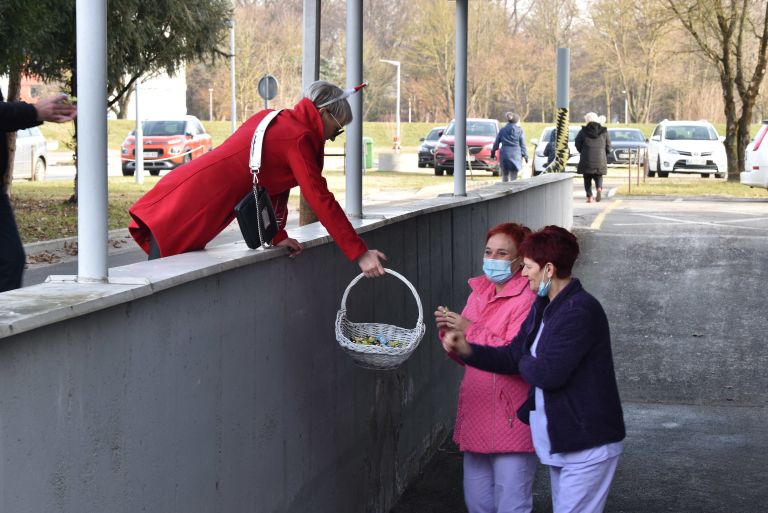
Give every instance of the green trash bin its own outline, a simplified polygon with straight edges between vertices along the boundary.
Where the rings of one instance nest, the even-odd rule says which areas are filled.
[[[373,169],[373,148],[374,140],[370,137],[363,137],[362,140],[363,144],[364,156],[364,165],[365,169]]]

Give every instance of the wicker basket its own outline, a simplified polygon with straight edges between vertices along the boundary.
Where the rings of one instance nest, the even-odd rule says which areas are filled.
[[[385,272],[399,278],[404,284],[408,286],[414,297],[418,308],[418,318],[415,327],[409,329],[387,324],[373,323],[353,323],[348,320],[346,314],[346,303],[349,292],[354,285],[364,277],[362,273],[353,279],[346,289],[343,295],[340,308],[337,313],[335,327],[336,337],[341,347],[353,360],[356,364],[364,368],[381,370],[394,369],[406,360],[417,347],[424,335],[425,331],[422,306],[419,295],[411,283],[404,277],[395,271],[385,268]],[[392,347],[356,344],[353,340],[355,336],[382,336],[389,340],[396,340],[402,342],[401,347]]]

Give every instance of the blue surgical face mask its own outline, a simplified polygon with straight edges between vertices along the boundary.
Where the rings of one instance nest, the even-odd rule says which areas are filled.
[[[513,275],[511,266],[514,261],[504,260],[499,260],[484,258],[483,261],[483,271],[488,279],[497,284],[502,284],[507,282]]]
[[[544,282],[544,278],[543,277],[539,284],[537,294],[540,297],[546,297],[551,287],[552,280],[550,279],[546,282]],[[546,275],[546,270],[545,272],[545,277]]]

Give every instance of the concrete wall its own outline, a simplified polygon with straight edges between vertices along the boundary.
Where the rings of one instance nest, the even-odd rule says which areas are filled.
[[[434,306],[446,304],[460,310],[468,293],[466,279],[480,271],[485,230],[498,222],[513,220],[537,228],[545,224],[571,225],[573,187],[569,176],[544,176],[512,185],[492,186],[464,199],[450,197],[365,212],[368,218],[357,223],[368,244],[389,254],[388,266],[410,278],[423,302],[427,334],[413,356],[396,371],[371,371],[356,367],[334,341],[334,319],[343,291],[358,271],[316,225],[291,233],[306,242],[307,252],[293,261],[278,251],[254,252],[239,244],[110,270],[111,284],[69,283],[64,279],[0,295],[0,510],[16,513],[159,512],[386,512],[452,428],[460,368],[442,354],[432,322]],[[414,325],[417,310],[409,290],[393,277],[363,281],[351,290],[347,306],[352,320]]]

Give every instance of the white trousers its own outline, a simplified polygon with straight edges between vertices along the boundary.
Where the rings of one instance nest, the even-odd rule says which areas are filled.
[[[464,452],[463,457],[465,502],[469,513],[530,513],[532,509],[532,488],[538,459],[534,453],[509,453],[487,454]]]
[[[551,490],[554,513],[601,513],[605,506],[610,487],[618,462],[619,455],[606,460],[583,468],[561,467],[550,466]]]

